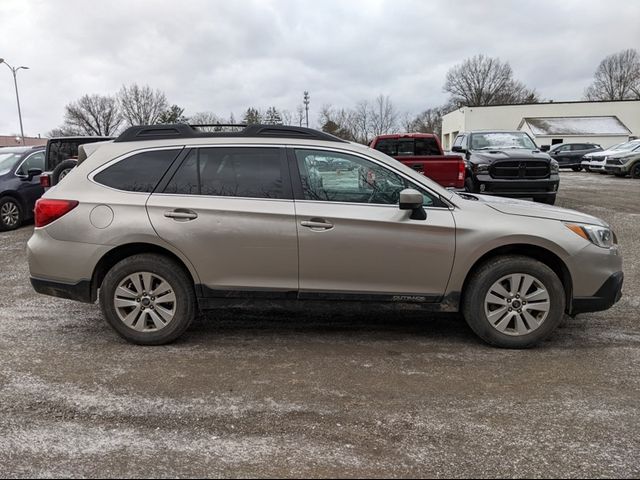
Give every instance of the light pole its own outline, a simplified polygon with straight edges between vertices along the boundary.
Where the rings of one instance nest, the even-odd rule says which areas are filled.
[[[308,91],[304,91],[303,102],[305,106],[306,116],[306,126],[308,129],[309,125],[309,121],[308,117],[309,109],[310,98],[309,93]]]
[[[17,82],[17,78],[16,73],[21,69],[28,69],[30,67],[22,66],[15,68],[11,66],[2,58],[0,58],[0,64],[4,63],[12,72],[14,80],[14,84],[15,88],[19,119],[22,144],[25,144],[21,111],[19,98]]]

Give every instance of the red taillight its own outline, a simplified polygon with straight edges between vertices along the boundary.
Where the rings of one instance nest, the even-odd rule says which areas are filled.
[[[460,161],[462,162],[459,162],[459,169],[458,180],[460,181],[464,181],[465,179],[465,165],[464,161]]]
[[[80,202],[73,200],[63,200],[45,199],[41,198],[36,203],[34,213],[35,211],[35,227],[42,227],[47,225],[60,218],[69,212],[77,206]]]
[[[42,174],[40,177],[40,184],[42,187],[47,188],[51,187],[51,180],[50,175],[46,174]]]

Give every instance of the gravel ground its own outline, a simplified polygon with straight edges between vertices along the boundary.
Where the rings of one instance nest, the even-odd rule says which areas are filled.
[[[559,204],[598,215],[610,222],[618,233],[625,258],[625,296],[610,311],[568,318],[550,340],[532,351],[509,351],[490,348],[479,342],[460,318],[378,314],[349,317],[311,312],[301,315],[219,312],[196,324],[180,342],[167,347],[145,348],[128,345],[106,326],[97,307],[37,295],[30,288],[24,252],[32,227],[0,235],[0,475],[10,477],[303,477],[638,477],[640,473],[640,295],[640,181],[583,173],[563,173]]]

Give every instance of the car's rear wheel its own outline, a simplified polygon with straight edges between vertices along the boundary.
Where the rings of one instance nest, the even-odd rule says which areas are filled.
[[[468,283],[463,300],[463,314],[471,329],[481,338],[492,345],[504,348],[528,348],[547,338],[562,320],[565,308],[565,297],[563,285],[557,275],[546,265],[536,260],[522,256],[503,256],[487,262],[474,272]]]
[[[2,197],[0,200],[0,231],[4,231],[13,230],[21,226],[23,219],[23,212],[20,204],[14,197]]]
[[[631,172],[631,177],[634,179],[640,179],[640,162],[637,162],[632,168],[630,174]]]
[[[160,345],[172,342],[182,335],[192,322],[196,314],[197,308],[192,279],[182,267],[172,260],[164,256],[152,254],[141,254],[124,259],[115,265],[107,274],[100,289],[100,302],[103,313],[109,324],[124,338],[133,343],[144,345]]]
[[[583,169],[582,168],[581,166],[574,166],[570,168],[575,172],[579,172]]]

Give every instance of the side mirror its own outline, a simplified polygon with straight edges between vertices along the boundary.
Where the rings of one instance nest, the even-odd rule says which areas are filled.
[[[28,170],[28,175],[21,180],[28,181],[32,181],[34,177],[41,175],[43,173],[43,169],[33,168]]]
[[[451,150],[452,152],[463,153],[467,153],[467,149],[466,149],[461,146],[453,146]]]
[[[402,210],[411,210],[412,212],[410,218],[414,220],[426,220],[427,217],[426,212],[423,207],[423,195],[415,189],[405,189],[400,192],[399,208]]]

